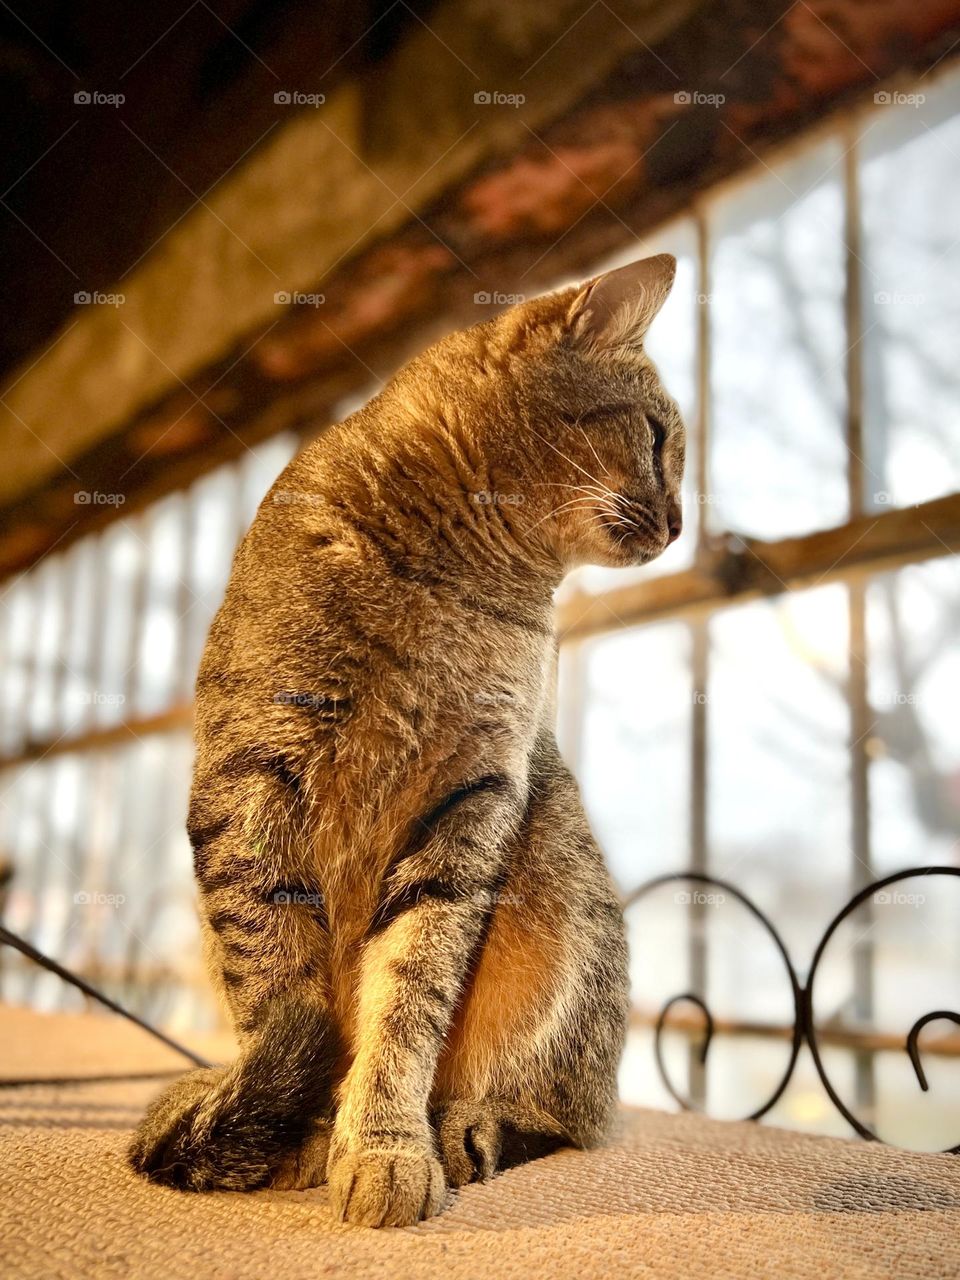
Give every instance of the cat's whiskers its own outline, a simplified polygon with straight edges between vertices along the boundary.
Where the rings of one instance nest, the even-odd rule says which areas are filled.
[[[602,525],[611,530],[621,526],[625,531],[620,536],[616,545],[621,545],[625,538],[631,534],[650,534],[652,530],[634,517],[629,510],[617,509],[603,503],[601,521]]]
[[[644,522],[634,517],[634,510],[638,510],[646,516],[648,521],[652,523],[652,516],[642,507],[624,496],[601,485],[579,485],[556,482],[538,482],[537,487],[553,487],[566,488],[582,495],[592,494],[595,498],[598,510],[592,522],[610,528],[620,525],[624,527],[627,533],[653,532],[651,527],[644,528]],[[568,506],[575,505],[572,501],[555,509],[542,519],[546,519]]]
[[[540,482],[534,487],[555,487],[567,489],[584,496],[590,496],[599,502],[608,502],[612,496],[604,487],[596,485],[576,484],[565,484],[554,482]]]
[[[590,440],[586,431],[578,421],[576,425],[581,432],[587,444],[600,467],[603,474],[609,477],[609,471],[597,453],[596,449]]]
[[[532,532],[548,519],[567,509],[575,507],[582,509],[596,508],[598,500],[594,495],[584,494],[579,497],[570,499],[550,511],[528,529],[528,533]]]
[[[574,489],[580,491],[594,491],[605,495],[609,495],[610,491],[604,486],[598,484],[594,485],[576,484],[557,482],[544,482],[534,482],[532,487],[557,487],[570,489]]]
[[[614,497],[612,490],[573,459],[559,449],[549,440],[528,423],[529,429],[544,443],[562,458],[573,466],[593,482],[603,488],[608,495]]]
[[[626,506],[625,513],[638,528],[642,529],[652,536],[656,535],[660,528],[660,523],[652,510],[645,504],[635,501],[630,501]]]

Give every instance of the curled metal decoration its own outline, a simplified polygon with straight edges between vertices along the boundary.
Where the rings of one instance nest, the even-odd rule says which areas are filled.
[[[939,1010],[927,1014],[917,1019],[907,1036],[906,1047],[921,1089],[926,1092],[930,1089],[922,1065],[919,1052],[918,1041],[919,1032],[926,1024],[938,1020],[951,1020],[960,1027],[960,1015],[951,1011]]]
[[[791,1051],[784,1074],[769,1099],[746,1118],[758,1119],[773,1107],[785,1091],[793,1072],[803,1039],[801,1008],[802,990],[786,947],[778,931],[754,903],[734,885],[726,881],[698,872],[660,875],[639,887],[624,904],[628,908],[633,905],[643,896],[666,884],[683,881],[715,886],[739,902],[762,924],[772,938],[787,970],[794,1002],[794,1019]],[[662,1035],[669,1010],[678,1002],[685,1001],[696,1004],[706,1016],[706,1036],[700,1052],[701,1062],[705,1065],[714,1030],[714,1020],[704,1000],[695,994],[686,993],[672,997],[662,1008],[655,1027],[655,1050],[660,1076],[669,1093],[683,1109],[694,1110],[692,1104],[675,1090],[667,1075],[662,1054]]]
[[[781,1097],[789,1084],[803,1042],[808,1044],[819,1077],[832,1103],[859,1135],[868,1140],[881,1140],[848,1109],[831,1083],[823,1064],[817,1043],[813,1013],[815,980],[821,960],[832,937],[848,916],[879,891],[900,881],[935,875],[960,876],[959,867],[932,865],[903,870],[874,881],[857,892],[832,919],[816,947],[806,984],[800,983],[786,947],[777,930],[764,914],[742,891],[727,881],[700,872],[684,872],[661,875],[644,883],[625,900],[624,907],[629,909],[642,898],[664,885],[683,882],[714,886],[740,903],[761,923],[773,940],[786,968],[793,996],[794,1016],[790,1055],[784,1073],[770,1097],[746,1119],[757,1119],[767,1113]],[[705,1037],[700,1049],[700,1062],[705,1065],[715,1030],[714,1019],[704,999],[692,991],[672,996],[662,1006],[655,1025],[654,1048],[659,1073],[664,1086],[677,1103],[686,1110],[695,1110],[693,1104],[676,1090],[669,1078],[663,1058],[662,1038],[670,1011],[677,1003],[692,1003],[700,1009],[705,1019]],[[960,1027],[960,1011],[936,1010],[919,1017],[908,1032],[904,1046],[912,1065],[920,1088],[926,1092],[929,1088],[920,1057],[919,1034],[927,1024],[939,1020],[948,1020]],[[946,1153],[960,1153],[960,1144],[946,1149]]]
[[[656,1021],[654,1047],[659,1074],[665,1086],[680,1106],[689,1109],[687,1102],[674,1089],[668,1076],[662,1054],[662,1034],[666,1019],[674,1005],[681,1002],[688,1002],[696,1005],[704,1015],[706,1023],[705,1037],[700,1050],[700,1063],[705,1066],[709,1048],[714,1032],[714,1022],[709,1009],[704,1000],[694,993],[689,992],[672,997],[664,1004]]]

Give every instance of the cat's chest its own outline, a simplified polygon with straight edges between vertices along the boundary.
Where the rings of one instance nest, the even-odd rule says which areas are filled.
[[[501,768],[523,775],[537,734],[551,713],[553,683],[553,644],[531,643],[503,646],[450,639],[443,653],[403,664],[383,663],[362,673],[352,689],[350,719],[338,728],[335,753],[317,779],[330,810],[351,814],[358,840],[370,839],[372,823],[380,827],[377,843],[382,845],[383,830],[399,830],[447,784],[454,787],[475,774]]]

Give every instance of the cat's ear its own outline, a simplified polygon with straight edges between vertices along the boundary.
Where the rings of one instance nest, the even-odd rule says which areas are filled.
[[[676,269],[676,259],[670,254],[659,254],[600,275],[586,284],[573,301],[567,317],[574,338],[598,350],[611,350],[639,347],[651,323],[666,301],[673,283]]]

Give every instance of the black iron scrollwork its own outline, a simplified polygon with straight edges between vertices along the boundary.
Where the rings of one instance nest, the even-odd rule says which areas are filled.
[[[767,1113],[782,1096],[792,1077],[803,1042],[808,1044],[820,1080],[833,1104],[858,1134],[869,1140],[881,1139],[849,1110],[831,1083],[821,1058],[813,1015],[815,980],[823,956],[830,941],[843,922],[864,903],[889,886],[905,880],[937,875],[960,877],[960,867],[930,865],[907,869],[879,879],[864,887],[834,916],[816,947],[806,984],[800,983],[785,944],[774,925],[746,895],[730,882],[700,872],[686,872],[661,875],[643,884],[629,896],[624,905],[628,908],[653,891],[667,884],[683,882],[715,887],[744,906],[771,936],[787,971],[793,998],[793,1023],[790,1054],[783,1074],[770,1097],[746,1118],[757,1119]],[[705,1035],[698,1054],[704,1066],[715,1032],[715,1020],[704,999],[698,994],[688,991],[671,997],[662,1006],[654,1027],[654,1051],[661,1080],[672,1097],[683,1109],[694,1110],[693,1104],[674,1087],[665,1066],[662,1041],[671,1010],[679,1003],[691,1003],[701,1010],[705,1021]],[[920,1057],[919,1036],[926,1024],[945,1019],[960,1026],[960,1011],[936,1010],[919,1017],[908,1032],[904,1046],[921,1089],[926,1092],[929,1087]],[[959,1144],[946,1149],[948,1153],[960,1153]]]

